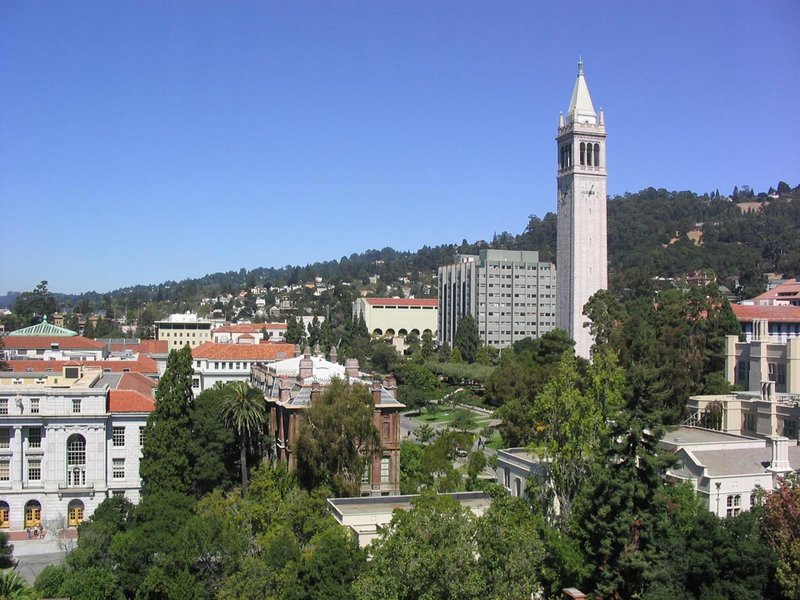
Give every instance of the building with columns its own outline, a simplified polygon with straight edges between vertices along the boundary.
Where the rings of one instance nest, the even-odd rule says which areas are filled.
[[[19,378],[17,373],[0,372],[0,529],[21,530],[41,525],[51,531],[77,525],[90,516],[103,500],[112,496],[123,496],[138,503],[140,490],[139,464],[143,431],[149,414],[154,408],[153,392],[156,383],[140,373],[111,373],[97,367],[87,367],[76,362],[64,365],[57,384],[41,378]]]
[[[579,61],[577,77],[567,114],[559,117],[557,141],[558,157],[557,185],[558,203],[557,250],[557,326],[566,331],[576,343],[575,350],[577,355],[589,358],[593,342],[582,310],[591,296],[599,290],[607,288],[607,244],[606,131],[603,110],[595,111],[583,71],[583,63]]]

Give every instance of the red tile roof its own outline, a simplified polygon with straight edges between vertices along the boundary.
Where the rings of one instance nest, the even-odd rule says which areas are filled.
[[[364,300],[371,305],[394,306],[429,306],[438,307],[438,299],[421,299],[399,298],[385,298],[365,297]]]
[[[283,352],[283,358],[292,358],[295,353],[295,345],[286,343],[246,344],[223,344],[207,342],[191,350],[194,359],[229,360],[268,361],[277,359],[279,354]]]
[[[168,340],[140,340],[139,344],[118,344],[116,343],[108,344],[109,351],[117,352],[121,352],[125,350],[129,350],[140,353],[149,354],[168,354],[169,351]]]
[[[267,331],[274,330],[279,330],[284,331],[288,328],[286,323],[249,323],[247,324],[232,324],[220,326],[214,330],[214,333],[251,333],[249,334],[259,333],[266,328]]]
[[[58,349],[82,349],[101,350],[106,346],[103,343],[80,336],[63,337],[53,336],[42,337],[36,336],[4,336],[3,341],[6,349],[50,349],[52,344],[58,344]]]
[[[733,304],[731,307],[735,315],[740,322],[747,322],[759,319],[764,319],[771,322],[800,322],[800,306],[780,305],[743,305]]]
[[[800,283],[796,280],[792,280],[782,284],[755,297],[754,300],[760,301],[767,300],[785,300],[787,301],[800,299]]]
[[[141,354],[136,360],[77,361],[51,360],[6,360],[10,370],[16,372],[25,372],[29,369],[33,372],[45,372],[45,369],[52,369],[54,373],[60,373],[67,364],[74,366],[80,365],[108,369],[112,372],[125,372],[126,368],[132,373],[138,373],[156,375],[158,371],[156,360]]]
[[[157,387],[157,383],[152,379],[140,373],[124,373],[120,378],[114,390],[121,390],[136,391],[145,395],[151,397],[155,388]]]
[[[139,392],[131,390],[110,390],[108,400],[108,411],[112,413],[139,412],[152,412],[155,407],[155,400]]]

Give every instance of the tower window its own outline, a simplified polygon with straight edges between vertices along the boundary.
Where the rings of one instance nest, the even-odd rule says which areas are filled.
[[[594,144],[594,165],[595,167],[599,167],[599,156],[600,148],[598,143]]]
[[[580,144],[580,165],[585,165],[585,157],[586,145],[583,141]]]
[[[592,166],[593,162],[592,154],[593,146],[590,142],[587,145],[587,164],[588,166]]]

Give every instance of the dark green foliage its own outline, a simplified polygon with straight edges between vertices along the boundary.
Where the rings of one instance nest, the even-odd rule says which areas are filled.
[[[235,434],[220,417],[222,414],[224,387],[213,387],[204,391],[196,397],[192,405],[191,417],[192,425],[192,443],[190,447],[193,469],[193,492],[196,497],[201,497],[219,486],[229,490],[237,481],[236,467],[239,456]]]
[[[305,330],[301,319],[291,317],[287,319],[287,327],[284,338],[287,343],[296,344],[302,344],[305,338]]]
[[[48,565],[40,572],[35,581],[34,588],[39,595],[43,598],[56,598],[58,594],[66,576],[66,570],[64,566]]]
[[[247,382],[236,381],[225,384],[222,394],[222,417],[231,429],[236,432],[240,449],[240,466],[242,489],[242,494],[247,495],[248,479],[247,454],[249,448],[253,446],[256,441],[261,439],[265,423],[267,419],[266,402],[262,392],[250,386]]]
[[[18,321],[17,326],[21,328],[36,324],[47,318],[52,322],[52,316],[58,309],[57,302],[53,294],[48,291],[48,282],[43,280],[36,287],[33,291],[23,292],[16,299],[12,308],[12,312]]]
[[[458,323],[454,340],[454,348],[459,350],[462,359],[469,363],[475,362],[476,357],[480,343],[480,340],[476,323],[472,315],[466,315]]]
[[[373,368],[376,372],[387,374],[393,371],[395,367],[401,360],[395,348],[389,344],[381,341],[377,341],[372,344],[372,351],[370,361]]]
[[[6,569],[14,566],[15,562],[13,558],[13,554],[14,546],[8,542],[8,535],[5,531],[0,531],[0,569]]]
[[[192,467],[187,449],[192,447],[191,413],[193,400],[192,385],[192,354],[188,345],[181,349],[171,351],[168,358],[166,371],[160,380],[155,393],[156,405],[147,422],[140,466],[140,472],[143,482],[143,492],[146,494],[170,491],[186,494],[192,489]]]
[[[298,479],[308,491],[323,485],[329,486],[335,496],[347,496],[358,495],[362,474],[367,464],[380,447],[379,434],[373,422],[374,407],[371,393],[364,385],[351,386],[338,379],[334,379],[331,384],[309,408],[304,411],[294,451],[297,461]]]

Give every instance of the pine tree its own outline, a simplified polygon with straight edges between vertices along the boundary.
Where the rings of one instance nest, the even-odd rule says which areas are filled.
[[[188,450],[192,442],[191,419],[191,407],[193,402],[192,385],[192,357],[191,350],[188,345],[179,350],[172,350],[168,358],[166,371],[160,380],[155,393],[156,401],[155,409],[149,416],[145,430],[145,436],[140,467],[144,493],[149,494],[169,491],[187,494],[191,488],[191,471]]]
[[[301,318],[288,317],[287,322],[287,328],[285,336],[286,342],[294,344],[302,344],[305,333]]]
[[[480,344],[480,340],[476,324],[474,318],[470,315],[466,315],[459,321],[454,340],[454,347],[460,351],[462,359],[469,363],[473,363],[476,357],[478,348]]]

